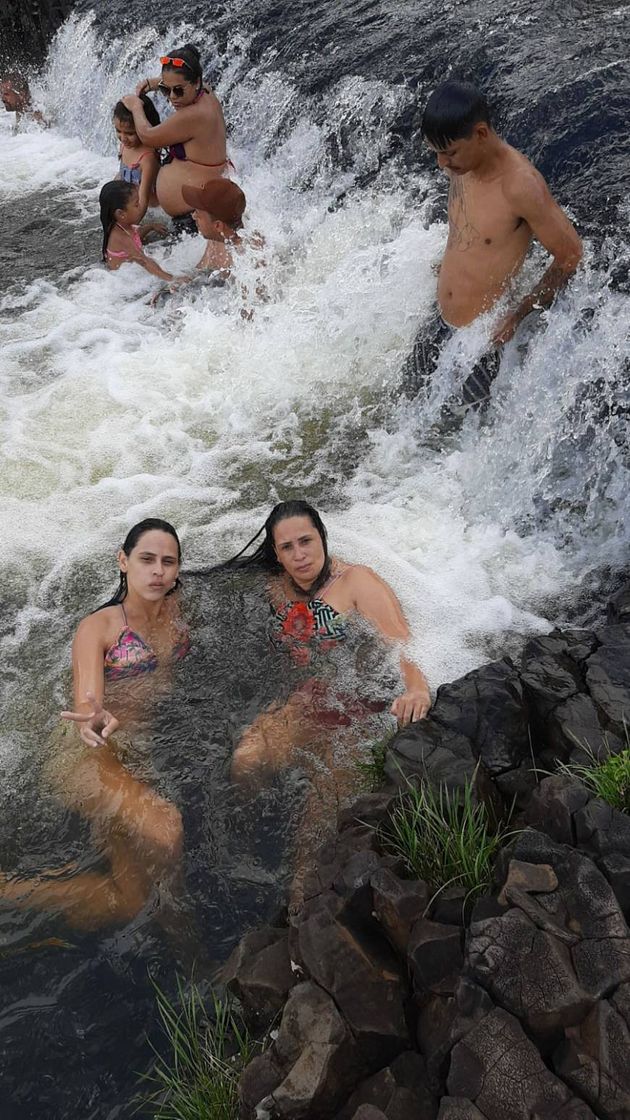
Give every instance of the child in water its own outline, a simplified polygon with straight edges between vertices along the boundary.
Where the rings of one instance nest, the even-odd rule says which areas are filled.
[[[124,261],[132,261],[140,265],[153,275],[168,281],[173,281],[173,276],[164,270],[158,263],[143,252],[142,239],[148,233],[153,231],[154,227],[148,222],[141,231],[138,224],[141,217],[141,205],[139,195],[139,189],[136,185],[120,180],[114,180],[103,185],[99,197],[101,222],[103,230],[102,259],[110,269],[117,270]]]
[[[114,128],[120,145],[119,156],[120,161],[119,172],[116,178],[138,187],[141,211],[140,217],[144,216],[148,207],[158,206],[155,190],[155,184],[160,165],[159,156],[155,149],[142,144],[136,132],[133,117],[122,101],[118,101],[114,107],[113,114]],[[155,127],[160,124],[160,117],[153,103],[148,97],[144,96],[142,100],[144,112],[150,124]]]
[[[196,266],[198,270],[218,273],[224,278],[229,278],[235,252],[240,252],[248,245],[255,249],[262,248],[262,239],[258,233],[245,240],[239,233],[246,204],[245,195],[238,185],[229,179],[217,178],[208,182],[201,188],[186,185],[182,186],[182,194],[185,202],[193,207],[192,216],[200,233],[208,243],[201,259]]]

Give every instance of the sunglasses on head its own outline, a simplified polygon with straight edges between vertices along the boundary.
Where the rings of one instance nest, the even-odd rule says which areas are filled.
[[[175,67],[180,68],[186,65],[186,61],[179,57],[162,56],[159,60],[162,66],[170,65]]]
[[[160,83],[157,87],[158,92],[162,94],[164,97],[169,98],[173,96],[180,98],[185,94],[185,87],[181,85],[175,85],[170,87],[163,83]]]

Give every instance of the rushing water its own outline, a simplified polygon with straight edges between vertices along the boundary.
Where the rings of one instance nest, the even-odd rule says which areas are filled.
[[[12,133],[12,118],[1,114],[0,245],[4,291],[0,306],[3,602],[0,607],[2,658],[2,865],[22,871],[87,856],[88,830],[39,791],[37,760],[68,692],[68,651],[74,624],[111,588],[116,548],[130,525],[146,515],[166,516],[181,528],[187,565],[201,567],[238,550],[278,498],[306,495],[324,510],[335,552],[371,564],[396,587],[412,625],[415,651],[434,687],[501,653],[517,651],[525,636],[566,620],[593,620],[628,556],[628,215],[624,184],[628,99],[628,5],[601,0],[568,4],[365,0],[254,4],[249,0],[189,7],[185,26],[174,4],[163,4],[159,24],[142,0],[93,16],[84,4],[60,31],[33,87],[54,127]],[[503,133],[535,160],[586,238],[586,265],[551,311],[525,327],[506,350],[485,416],[468,415],[460,431],[440,438],[434,419],[484,345],[483,323],[461,333],[446,346],[427,395],[403,391],[405,358],[432,310],[434,273],[445,242],[444,187],[419,139],[421,104],[432,87],[451,72],[483,83],[497,105]],[[229,121],[231,153],[248,200],[248,224],[265,233],[269,298],[248,322],[239,316],[239,291],[202,290],[152,310],[153,279],[131,266],[110,274],[99,265],[98,186],[115,172],[111,108],[165,49],[188,39],[198,42]],[[260,589],[241,581],[189,582],[192,609],[201,620],[194,661],[183,667],[173,703],[161,705],[153,744],[164,787],[185,811],[188,886],[208,956],[220,960],[246,926],[272,916],[280,901],[285,854],[277,817],[278,791],[262,799],[245,832],[224,773],[238,733],[274,695],[280,667],[268,659]],[[44,917],[0,912],[3,1006],[0,1027],[10,1117],[127,1117],[138,1072],[151,1060],[143,1031],[156,1040],[148,967],[167,981],[177,959],[146,913],[122,931],[81,939]],[[199,259],[202,243],[191,238],[153,250],[175,273]],[[25,949],[54,934],[70,945]],[[523,283],[540,272],[542,257],[534,253]]]

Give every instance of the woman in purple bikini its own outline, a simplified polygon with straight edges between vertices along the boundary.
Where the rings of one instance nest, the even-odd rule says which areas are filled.
[[[169,691],[173,663],[186,656],[190,646],[188,630],[180,615],[177,592],[181,550],[175,529],[164,520],[148,519],[132,527],[118,555],[121,582],[114,597],[80,622],[73,644],[74,711],[61,712],[64,723],[54,739],[54,751],[44,770],[48,782],[67,807],[89,820],[97,848],[110,864],[108,870],[77,873],[74,866],[26,880],[3,875],[0,896],[20,909],[50,910],[62,914],[72,927],[89,930],[130,920],[143,908],[158,882],[175,881],[180,868],[183,836],[180,810],[152,789],[150,761],[129,739],[128,730],[159,693]]]
[[[122,102],[132,113],[136,132],[142,144],[155,148],[168,148],[171,159],[158,172],[156,187],[159,204],[173,218],[192,212],[182,195],[182,185],[202,187],[210,180],[226,174],[230,166],[226,152],[226,131],[222,108],[215,94],[204,86],[199,50],[190,44],[170,52],[161,58],[162,72],[159,78],[146,78],[137,86],[137,94],[124,97]],[[152,127],[147,119],[140,95],[156,89],[168,99],[174,110],[173,114],[160,124]]]

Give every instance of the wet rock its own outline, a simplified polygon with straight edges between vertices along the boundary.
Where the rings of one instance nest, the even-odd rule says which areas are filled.
[[[331,889],[336,878],[350,858],[357,853],[376,850],[376,831],[365,825],[348,823],[343,832],[333,834],[318,851],[316,864],[306,875],[304,881],[304,898],[307,900]]]
[[[475,768],[475,762],[470,741],[463,735],[446,727],[431,714],[426,719],[410,725],[396,735],[386,756],[385,769],[388,778],[399,785],[404,784],[404,779],[418,778],[428,778],[435,783],[443,782],[451,789],[461,788],[467,780],[472,780]]]
[[[418,1047],[425,1060],[429,1088],[438,1096],[442,1094],[448,1067],[448,1059],[452,1045],[451,1034],[457,1010],[455,997],[433,993],[424,999],[418,1011],[417,1022],[417,1039]]]
[[[505,914],[471,922],[468,959],[471,977],[487,988],[495,1000],[522,1020],[533,1033],[543,1035],[579,1023],[597,1000],[613,987],[630,977],[630,938],[629,931],[610,886],[591,861],[583,854],[554,843],[540,833],[526,832],[515,846],[515,858],[528,863],[544,863],[552,867],[558,881],[558,887],[550,892],[526,892],[513,885],[506,894],[513,906]]]
[[[488,1120],[471,1101],[457,1097],[444,1097],[441,1102],[437,1120]]]
[[[471,907],[468,902],[468,892],[465,888],[453,886],[440,891],[431,907],[431,917],[432,921],[448,925],[456,925],[463,926]]]
[[[374,913],[392,946],[402,955],[406,953],[411,927],[423,915],[429,900],[429,892],[426,884],[420,880],[402,880],[391,869],[382,867],[373,874],[371,879]]]
[[[372,913],[373,907],[371,880],[372,876],[381,867],[382,858],[373,851],[365,850],[354,853],[341,866],[333,878],[332,886],[334,891],[347,902],[350,907],[367,920]]]
[[[611,886],[626,920],[630,920],[630,857],[617,852],[608,855],[599,860],[598,865]]]
[[[360,1107],[370,1107],[378,1109],[388,1120],[435,1120],[437,1112],[437,1102],[428,1087],[424,1062],[416,1052],[408,1051],[403,1053],[391,1064],[361,1083],[334,1120],[352,1120]]]
[[[354,922],[353,917],[345,908],[336,914],[320,906],[298,925],[296,933],[299,958],[308,975],[331,996],[350,1027],[367,1063],[381,1065],[410,1045],[404,1010],[408,989],[404,968],[374,922],[372,926]]]
[[[621,588],[610,600],[607,607],[607,619],[610,624],[630,624],[630,582]]]
[[[432,992],[450,994],[454,991],[463,963],[462,931],[459,926],[444,925],[422,917],[414,924],[410,936],[408,948],[408,956],[414,979],[414,988],[421,992]]]
[[[283,1078],[283,1073],[271,1050],[267,1050],[256,1056],[245,1068],[240,1076],[238,1089],[241,1108],[241,1113],[251,1117],[260,1101],[269,1097],[272,1092],[281,1082]]]
[[[257,1101],[258,1106],[276,1116],[305,1120],[331,1114],[363,1071],[351,1033],[331,998],[314,983],[301,983],[291,991],[283,1014],[278,1036],[273,1048],[273,1057],[285,1075],[270,1094]]]
[[[364,1104],[359,1106],[359,1107],[353,1115],[352,1120],[387,1120],[386,1116],[380,1109],[369,1104]]]
[[[386,818],[392,803],[396,796],[396,790],[382,791],[363,795],[350,805],[341,810],[338,817],[338,831],[342,833],[349,828],[359,828],[371,830],[376,827]]]
[[[601,645],[589,660],[586,677],[588,689],[592,698],[602,715],[604,724],[622,739],[626,736],[624,722],[628,712],[630,701],[630,627],[622,625],[608,627],[600,633]]]
[[[258,1015],[262,1018],[272,1018],[284,1005],[289,991],[295,982],[295,975],[291,968],[288,946],[288,930],[264,927],[249,932],[242,938],[223,968],[222,977],[229,991],[236,995],[243,1005],[246,1012]]]
[[[556,708],[548,720],[545,729],[545,739],[554,757],[575,759],[580,763],[584,763],[584,745],[598,756],[603,752],[608,753],[606,745],[607,736],[602,725],[599,712],[591,697],[583,692],[570,698]]]
[[[574,1097],[562,1081],[549,1071],[537,1050],[516,1019],[501,1008],[494,1008],[453,1047],[447,1084],[449,1096],[463,1099],[461,1116],[475,1116],[474,1112],[466,1114],[465,1109],[470,1101],[486,1120],[551,1120],[562,1116],[564,1120],[596,1120],[593,1112],[581,1101]],[[440,1117],[449,1116],[449,1111],[440,1110]]]
[[[545,833],[560,843],[570,845],[575,843],[574,815],[587,804],[591,796],[581,783],[567,775],[557,774],[544,779],[533,792],[525,814],[527,823]]]
[[[579,664],[570,653],[574,646],[561,632],[554,632],[546,636],[535,638],[527,642],[522,655],[521,666],[521,679],[532,711],[541,719],[546,721],[560,703],[584,689],[583,677]],[[589,647],[587,656],[594,650]]]
[[[504,905],[509,904],[512,891],[524,891],[528,893],[548,893],[556,889],[558,885],[558,879],[551,865],[526,863],[516,858],[509,861],[507,878],[497,900]]]
[[[566,1032],[566,1041],[554,1055],[554,1068],[561,1078],[594,1108],[601,1120],[626,1120],[630,1115],[630,1069],[628,1063],[630,1052],[630,1031],[625,1020],[612,1003],[602,999],[591,1011],[582,1023]]]
[[[590,849],[598,855],[605,856],[616,851],[630,857],[630,817],[616,810],[600,799],[592,798],[583,808],[577,811],[574,818],[577,842],[582,846]]]

